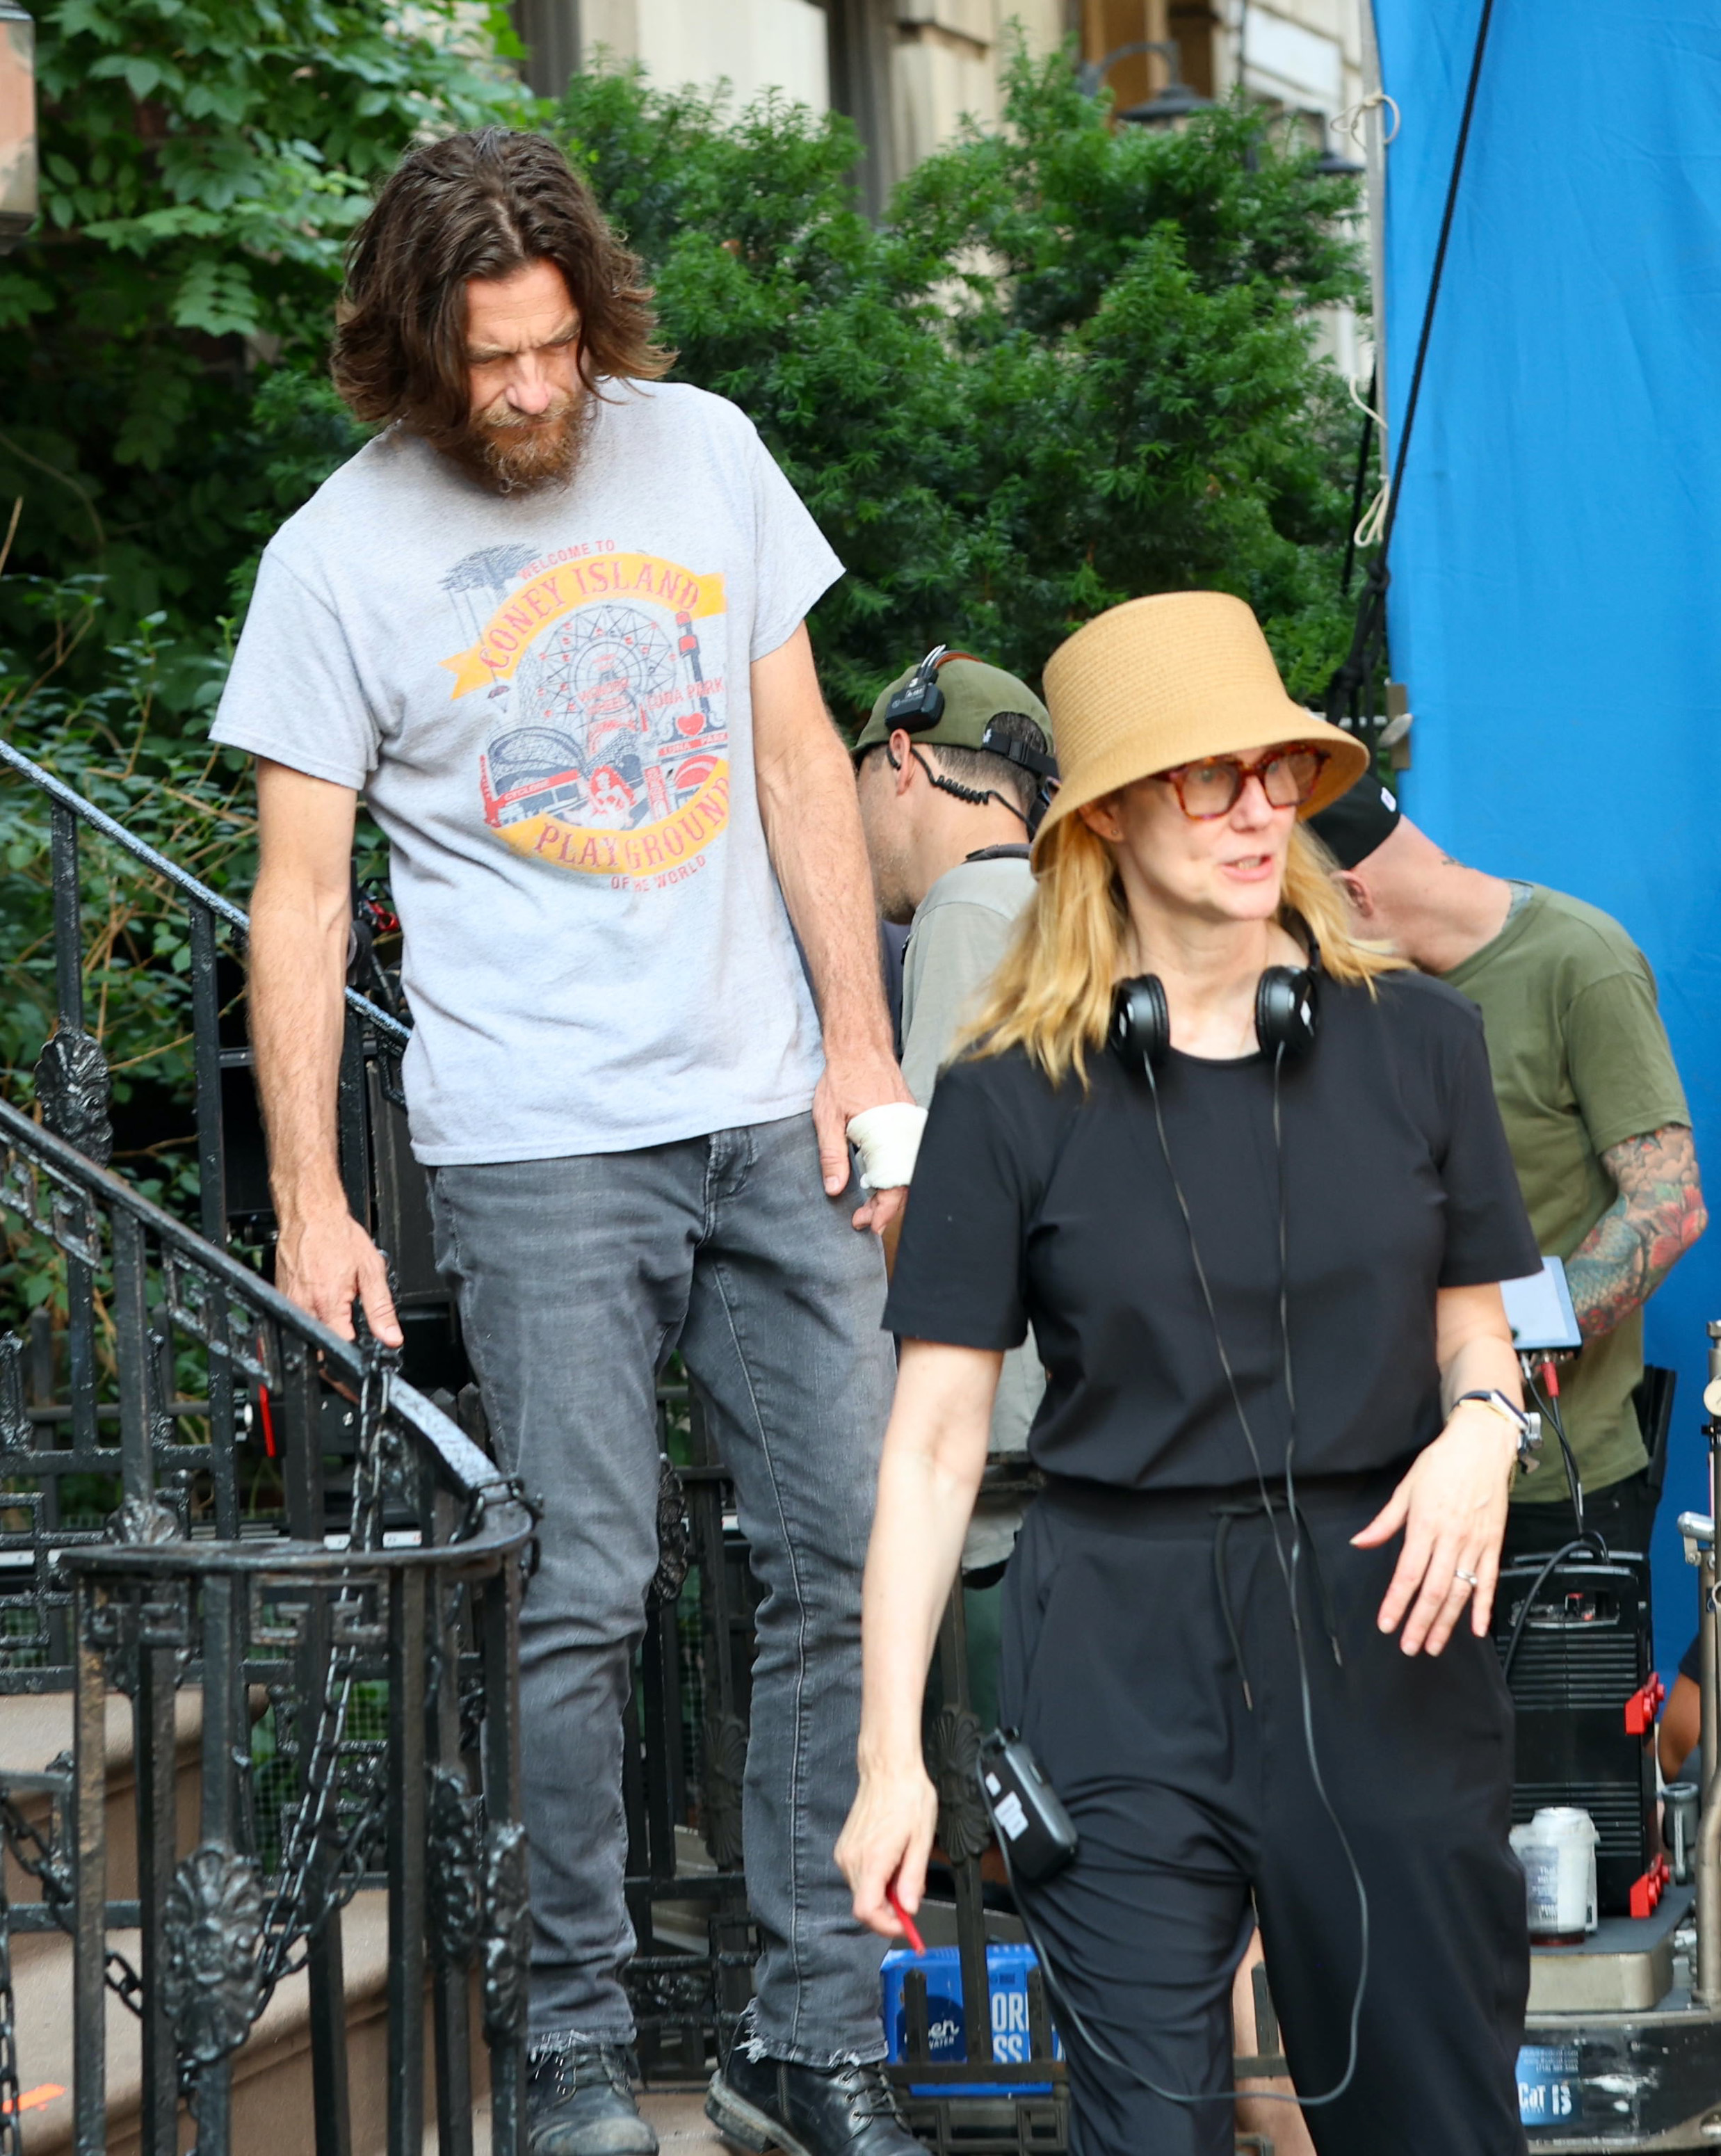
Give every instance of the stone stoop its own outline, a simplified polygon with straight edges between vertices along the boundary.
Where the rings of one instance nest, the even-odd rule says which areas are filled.
[[[108,1861],[107,1893],[110,1899],[131,1899],[137,1892],[134,1733],[131,1702],[123,1695],[111,1693],[105,1700],[107,1771],[106,1825]],[[58,1755],[73,1748],[74,1701],[70,1694],[0,1697],[0,1765],[15,1771],[43,1772]],[[177,1841],[182,1855],[196,1846],[198,1822],[198,1753],[202,1731],[202,1689],[187,1686],[175,1696]],[[40,1901],[38,1885],[23,1872],[8,1853],[6,1857],[6,1893],[15,1902]],[[31,1794],[17,1799],[19,1811],[45,1831],[51,1804],[44,1794]]]
[[[53,2156],[72,2145],[73,1945],[69,1937],[59,1932],[14,1935],[12,1943],[18,2066],[24,2104],[21,2122],[27,2156]],[[234,2061],[233,2093],[233,2146],[238,2156],[315,2156],[307,1976],[302,1971],[280,1985]],[[386,1892],[378,1888],[358,1893],[341,1914],[353,2156],[384,2156],[387,2148],[387,1994],[389,1963]],[[115,1695],[107,1700],[109,1897],[123,1900],[136,1893],[134,1751],[131,1701]],[[16,1770],[41,1771],[72,1742],[72,1700],[67,1694],[0,1698],[0,1763]],[[107,1998],[108,2156],[138,2156],[141,2079],[138,2020],[111,1992]],[[202,1692],[188,1686],[176,1696],[177,1847],[187,1855],[198,1842],[198,1777]],[[7,1891],[18,1901],[39,1900],[39,1889],[7,1857]],[[434,2067],[427,1989],[426,2119],[434,2119]],[[110,1935],[110,1943],[137,1966],[140,1935],[126,1931]],[[474,2047],[474,2077],[481,2092],[487,2087],[487,2054],[480,2040]],[[45,1823],[48,1799],[33,1796],[20,1802],[26,1815]],[[180,2147],[194,2147],[194,2121],[182,2112]],[[481,2025],[475,1984],[472,2025]]]
[[[237,2156],[315,2156],[308,1979],[302,1971],[281,1984],[233,2062],[232,2143]],[[57,2156],[72,2143],[72,1950],[70,1940],[46,1935],[18,1942],[14,1958],[19,2075],[28,2107],[23,2118],[26,2156]],[[357,1894],[342,1915],[352,2156],[384,2156],[387,2147],[387,2090],[388,1948],[386,1892],[378,1888]],[[108,2156],[139,2156],[141,2075],[137,2020],[110,1994],[107,2004]],[[425,2105],[434,2148],[434,2073],[427,1998]],[[179,2147],[189,2151],[195,2144],[194,2122],[182,2111]],[[136,1933],[119,1933],[111,1943],[133,1959],[139,1949]],[[63,2092],[46,2102],[30,2102],[32,2093],[56,2085]],[[483,2076],[485,2056],[480,2044],[474,2052],[474,2073]]]

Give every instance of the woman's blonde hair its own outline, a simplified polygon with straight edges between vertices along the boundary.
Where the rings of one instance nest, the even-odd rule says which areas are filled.
[[[1035,889],[975,1017],[960,1032],[952,1055],[993,1055],[1020,1045],[1055,1083],[1072,1070],[1085,1085],[1087,1053],[1104,1047],[1115,985],[1126,964],[1128,916],[1121,879],[1110,849],[1077,814],[1044,834]],[[1405,968],[1406,961],[1355,938],[1342,893],[1331,877],[1332,858],[1315,836],[1300,824],[1292,830],[1278,919],[1287,927],[1300,918],[1319,943],[1323,973],[1343,984],[1370,986],[1381,973]]]

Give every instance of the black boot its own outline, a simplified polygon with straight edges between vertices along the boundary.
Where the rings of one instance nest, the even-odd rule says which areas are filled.
[[[629,2055],[621,2045],[576,2042],[561,2046],[548,2044],[531,2055],[528,2066],[526,2139],[530,2156],[657,2156],[658,2143],[653,2128],[639,2116],[631,2085]]]
[[[822,2070],[750,2053],[745,2024],[726,2064],[711,2080],[704,2109],[725,2141],[756,2156],[778,2150],[785,2156],[921,2156],[921,2145],[905,2127],[882,2066],[849,2063]]]

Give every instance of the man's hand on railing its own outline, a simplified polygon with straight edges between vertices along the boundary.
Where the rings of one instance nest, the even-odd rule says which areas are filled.
[[[281,1223],[277,1245],[275,1284],[282,1293],[346,1340],[356,1338],[351,1306],[357,1301],[372,1334],[386,1347],[399,1348],[404,1341],[388,1286],[386,1261],[380,1250],[345,1208]]]

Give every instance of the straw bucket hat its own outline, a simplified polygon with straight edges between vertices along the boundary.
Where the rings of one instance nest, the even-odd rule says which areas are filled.
[[[1257,619],[1246,602],[1226,593],[1197,591],[1166,593],[1130,600],[1094,618],[1062,644],[1046,665],[1043,680],[1063,783],[1034,841],[1034,861],[1042,861],[1047,834],[1078,808],[1150,774],[1195,761],[1295,741],[1320,746],[1330,757],[1300,816],[1306,819],[1344,793],[1368,767],[1364,744],[1290,700]]]

